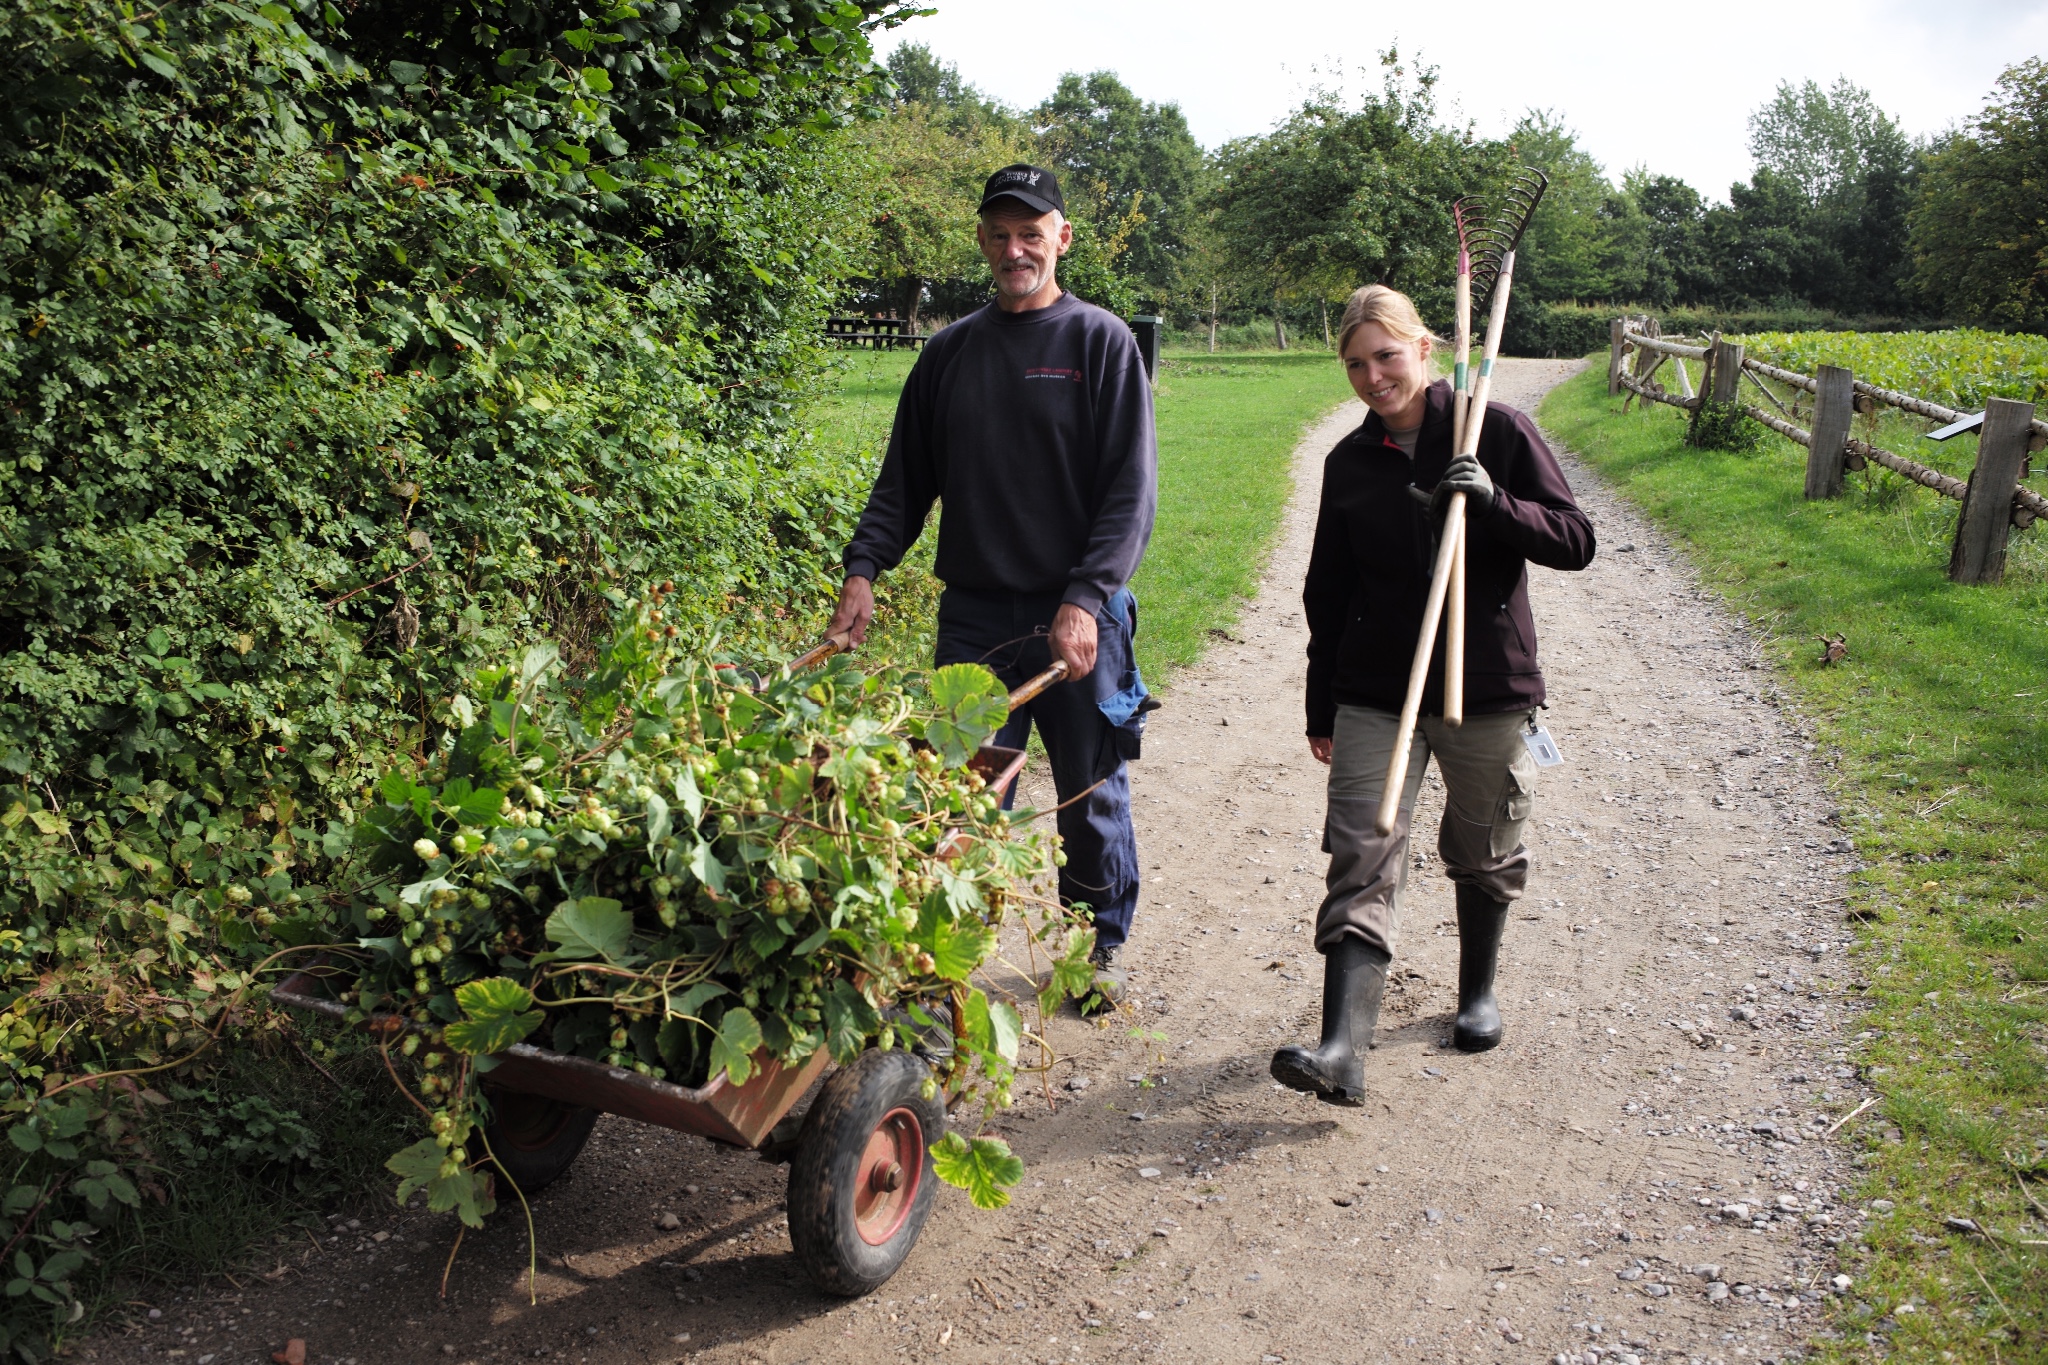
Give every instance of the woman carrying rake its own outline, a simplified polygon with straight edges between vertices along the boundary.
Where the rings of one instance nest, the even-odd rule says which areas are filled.
[[[1409,825],[1424,770],[1434,755],[1448,794],[1438,850],[1456,894],[1461,956],[1455,1045],[1473,1053],[1495,1047],[1502,1031],[1492,985],[1508,907],[1524,890],[1529,860],[1521,838],[1532,807],[1536,762],[1523,737],[1545,695],[1527,592],[1527,562],[1562,570],[1581,570],[1594,558],[1595,534],[1531,420],[1505,404],[1486,404],[1475,457],[1453,458],[1453,394],[1448,382],[1431,382],[1432,338],[1407,295],[1377,284],[1354,292],[1344,313],[1338,353],[1369,417],[1328,456],[1304,601],[1309,629],[1306,732],[1312,754],[1330,767],[1324,849],[1332,856],[1315,936],[1326,963],[1321,1044],[1281,1048],[1270,1065],[1277,1081],[1337,1105],[1363,1103],[1363,1055],[1372,1045],[1406,877]],[[1443,642],[1434,651],[1393,829],[1383,836],[1375,825],[1432,576],[1443,505],[1452,493],[1464,493],[1467,543],[1464,720],[1455,726],[1443,720]]]

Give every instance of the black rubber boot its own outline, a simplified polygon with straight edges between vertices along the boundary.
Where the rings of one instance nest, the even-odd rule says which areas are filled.
[[[1480,1052],[1497,1047],[1502,1038],[1502,1025],[1494,991],[1498,955],[1508,912],[1508,904],[1494,900],[1479,888],[1461,884],[1456,887],[1457,916],[1460,940],[1459,1001],[1454,1032],[1455,1047],[1464,1052]]]
[[[1363,1055],[1371,1048],[1391,955],[1348,935],[1326,953],[1322,1037],[1315,1050],[1292,1044],[1276,1051],[1269,1069],[1276,1081],[1298,1091],[1316,1094],[1323,1102],[1350,1107],[1363,1106]]]

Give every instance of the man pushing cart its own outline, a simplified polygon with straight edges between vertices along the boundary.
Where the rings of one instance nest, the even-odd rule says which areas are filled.
[[[1094,916],[1096,983],[1081,1009],[1096,1012],[1116,1002],[1126,981],[1116,959],[1131,930],[1140,884],[1126,763],[1137,756],[1146,711],[1152,708],[1132,652],[1138,608],[1128,586],[1149,540],[1156,506],[1156,458],[1150,384],[1136,343],[1124,321],[1060,289],[1056,265],[1073,240],[1060,188],[1051,171],[1018,163],[988,177],[976,237],[995,277],[996,300],[931,337],[906,381],[883,464],[843,561],[847,577],[826,638],[844,647],[861,643],[874,613],[873,579],[898,564],[920,535],[933,501],[943,500],[934,571],[945,586],[938,612],[936,663],[980,662],[1013,688],[1052,665],[1064,665],[1067,678],[1016,710],[992,744],[1021,748],[1035,723],[1045,746],[1060,804],[1056,822],[1066,856],[1059,887],[1063,902],[1088,905]]]

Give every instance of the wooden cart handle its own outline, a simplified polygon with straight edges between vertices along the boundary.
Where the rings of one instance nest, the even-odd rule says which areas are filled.
[[[1044,671],[1023,683],[1009,694],[1008,703],[1012,710],[1028,702],[1055,684],[1067,678],[1069,671],[1068,666],[1064,661],[1056,660]]]
[[[818,665],[846,648],[841,642],[828,638],[785,665],[787,672],[793,675]]]

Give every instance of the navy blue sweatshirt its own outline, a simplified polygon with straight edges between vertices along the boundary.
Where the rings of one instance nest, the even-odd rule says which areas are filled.
[[[942,583],[969,591],[1053,594],[1094,614],[1130,580],[1149,540],[1156,508],[1156,455],[1150,385],[1129,327],[1114,315],[1066,293],[1048,308],[1009,314],[993,303],[933,335],[907,378],[881,470],[843,560],[847,575],[871,578],[897,564],[917,540],[934,499],[944,499],[934,568]]]
[[[1452,391],[1447,381],[1431,384],[1413,458],[1393,443],[1377,413],[1340,441],[1326,460],[1319,515],[1303,599],[1309,632],[1305,735],[1330,737],[1338,704],[1397,711],[1402,707],[1432,575],[1437,529],[1434,512],[1411,496],[1409,489],[1433,490],[1451,461]],[[1468,520],[1465,710],[1474,716],[1532,709],[1546,699],[1527,587],[1527,563],[1568,571],[1584,569],[1596,554],[1595,529],[1576,503],[1562,471],[1532,421],[1504,403],[1487,405],[1476,456],[1496,487],[1494,505]],[[1422,699],[1423,715],[1441,715],[1445,620],[1441,622]]]

